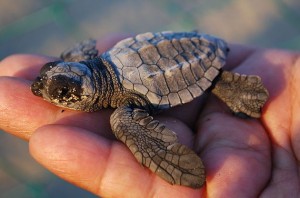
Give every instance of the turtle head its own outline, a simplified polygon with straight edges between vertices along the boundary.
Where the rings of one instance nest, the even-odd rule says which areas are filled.
[[[49,102],[61,107],[78,110],[87,111],[91,111],[91,106],[93,102],[96,91],[95,85],[93,79],[93,75],[91,70],[88,66],[83,63],[73,62],[67,62],[58,61],[45,64],[40,70],[40,74],[31,85],[31,90],[34,95],[38,96],[43,98]]]

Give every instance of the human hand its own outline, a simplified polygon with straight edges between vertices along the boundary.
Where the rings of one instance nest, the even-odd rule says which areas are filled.
[[[155,117],[177,133],[181,142],[193,148],[201,157],[207,170],[207,181],[204,187],[197,190],[179,186],[172,186],[138,164],[128,149],[112,135],[109,124],[109,117],[112,111],[104,109],[99,112],[91,113],[78,112],[70,110],[62,111],[62,109],[48,103],[33,95],[29,89],[31,81],[36,77],[41,66],[53,59],[47,57],[28,55],[17,55],[9,57],[0,63],[0,128],[21,138],[28,140],[32,156],[40,163],[57,175],[70,182],[93,193],[106,197],[153,197],[157,196],[184,197],[199,197],[203,196],[216,197],[255,197],[259,195],[269,197],[276,195],[294,195],[299,191],[298,162],[300,156],[299,149],[299,143],[300,133],[298,123],[299,101],[299,81],[296,77],[299,73],[299,54],[285,51],[273,50],[264,50],[232,45],[228,60],[227,69],[233,69],[240,73],[260,75],[270,93],[270,99],[265,107],[261,121],[250,119],[244,120],[233,116],[223,104],[212,96],[207,101],[205,107],[201,109],[203,104],[201,98],[186,105],[174,108]],[[112,46],[120,37],[99,42],[102,51]]]

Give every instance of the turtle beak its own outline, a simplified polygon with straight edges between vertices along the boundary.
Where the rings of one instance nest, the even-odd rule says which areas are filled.
[[[55,61],[53,62],[49,62],[44,65],[40,70],[40,74],[39,75],[34,81],[31,86],[31,90],[34,95],[41,97],[43,97],[42,90],[44,90],[44,84],[42,80],[47,78],[46,72],[48,72],[50,70],[62,61]]]
[[[33,94],[40,97],[43,97],[41,90],[45,89],[44,88],[44,86],[42,82],[41,77],[37,77],[31,85],[31,87],[30,87]]]

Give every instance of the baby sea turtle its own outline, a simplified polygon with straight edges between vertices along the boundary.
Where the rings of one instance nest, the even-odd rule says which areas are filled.
[[[222,70],[229,50],[226,43],[221,39],[205,34],[200,34],[196,32],[162,32],[158,33],[145,33],[121,41],[108,51],[100,55],[95,48],[97,42],[93,40],[84,41],[61,54],[63,61],[50,62],[44,65],[40,72],[40,76],[36,78],[31,87],[33,94],[42,97],[49,102],[61,107],[90,112],[110,107],[116,108],[110,119],[111,127],[115,136],[127,146],[139,162],[168,182],[174,184],[197,188],[201,187],[205,182],[205,171],[201,160],[197,154],[186,146],[179,143],[176,134],[151,116],[156,112],[189,102],[202,95],[205,91],[209,90],[228,105],[233,112],[256,118],[260,117],[261,111],[268,97],[268,93],[258,76],[247,76]]]

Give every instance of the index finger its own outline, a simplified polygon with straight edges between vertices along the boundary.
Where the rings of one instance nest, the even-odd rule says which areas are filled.
[[[41,55],[23,54],[15,54],[17,55],[12,55],[6,58],[0,62],[0,76],[9,76],[16,77],[28,80],[34,80],[37,76],[41,67],[46,63],[51,61],[58,60],[58,58],[50,57]],[[114,35],[100,39],[98,41],[96,46],[100,54],[110,48],[117,42],[122,39],[126,37],[125,33],[124,35],[120,34],[121,35]]]
[[[93,131],[100,129],[107,132],[110,128],[108,125],[108,116],[111,111],[102,111],[99,113],[90,113],[84,116],[82,115],[87,113],[72,111],[72,110],[62,113],[62,109],[44,101],[31,93],[30,88],[31,80],[35,79],[38,74],[40,68],[47,62],[55,60],[56,59],[44,56],[32,55],[13,55],[3,60],[0,64],[0,110],[1,114],[0,119],[0,128],[5,131],[13,134],[24,139],[29,139],[33,131],[44,125],[54,123],[60,123],[78,126]],[[100,53],[113,45],[124,36],[116,36],[107,38],[100,42],[99,51]],[[100,116],[96,114],[101,114]]]
[[[237,67],[243,62],[256,51],[257,48],[249,46],[236,44],[229,44],[229,53],[228,57],[226,61],[225,69],[228,70],[232,70]]]

